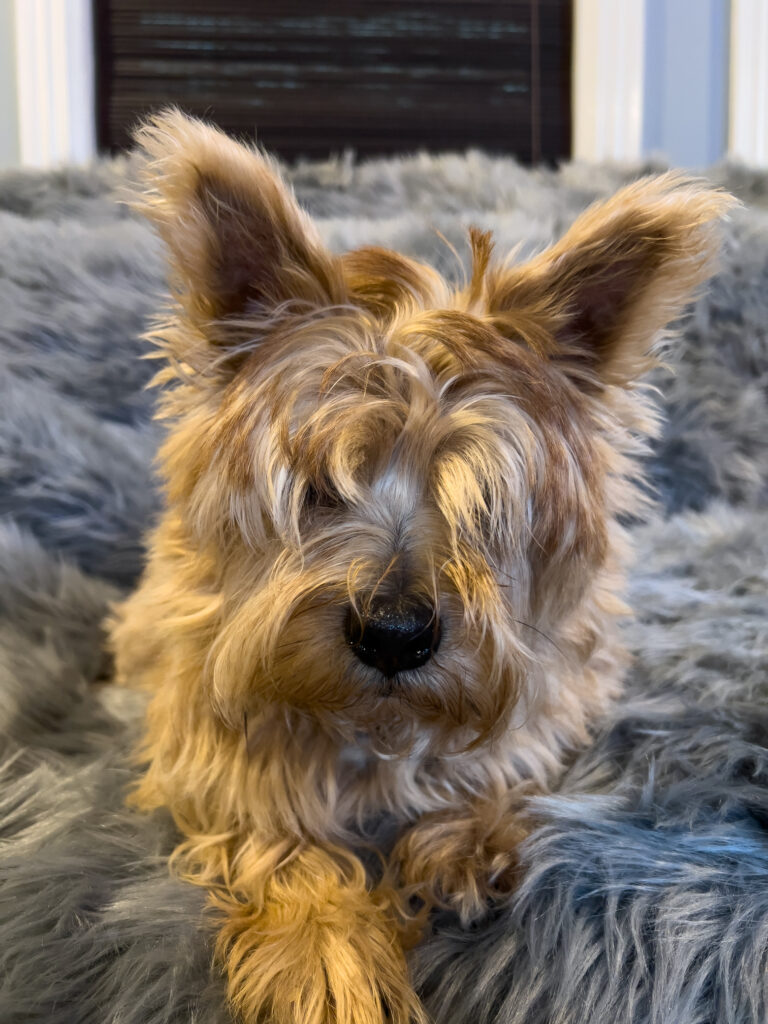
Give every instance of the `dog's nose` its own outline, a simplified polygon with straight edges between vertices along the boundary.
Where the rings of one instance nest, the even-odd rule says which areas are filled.
[[[372,602],[365,615],[360,615],[350,607],[345,620],[345,633],[347,641],[357,657],[365,664],[379,669],[386,677],[391,677],[401,671],[417,668],[426,663],[437,650],[441,639],[440,621],[433,607],[398,598],[393,600],[380,600]]]

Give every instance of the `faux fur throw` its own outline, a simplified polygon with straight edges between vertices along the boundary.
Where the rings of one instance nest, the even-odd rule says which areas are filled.
[[[669,423],[649,468],[661,501],[658,518],[634,529],[639,556],[630,591],[639,620],[627,627],[636,656],[626,698],[587,751],[572,763],[557,794],[537,801],[539,828],[524,846],[525,878],[511,906],[468,932],[446,914],[413,958],[414,975],[437,1024],[763,1024],[768,1018],[768,407],[768,179],[722,168],[714,176],[748,203],[728,224],[721,272],[691,313],[669,359],[678,372],[657,377]],[[142,715],[142,698],[111,686],[100,624],[109,603],[136,580],[142,561],[141,537],[157,505],[150,464],[158,433],[149,420],[154,395],[143,390],[154,364],[139,361],[146,318],[163,300],[163,257],[148,228],[114,202],[113,194],[131,175],[130,163],[105,163],[88,171],[0,177],[0,870],[0,1023],[147,1024],[227,1022],[220,979],[210,968],[212,934],[203,892],[170,877],[165,858],[173,843],[173,826],[163,814],[149,819],[123,809],[123,792],[133,776],[127,758]],[[467,156],[304,165],[291,172],[295,187],[334,248],[383,243],[448,268],[457,261],[435,228],[463,254],[468,224],[494,229],[500,250],[521,243],[521,257],[551,241],[592,199],[609,194],[630,176],[602,168],[569,166],[556,173],[525,171],[509,160]]]

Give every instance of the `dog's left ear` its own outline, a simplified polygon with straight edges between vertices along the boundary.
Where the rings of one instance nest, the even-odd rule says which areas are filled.
[[[137,205],[155,224],[171,255],[172,291],[188,318],[212,340],[222,340],[221,321],[256,309],[267,312],[290,300],[317,305],[338,302],[341,276],[337,260],[324,248],[309,217],[302,211],[274,163],[264,154],[235,142],[217,129],[172,109],[151,117],[134,135],[148,158],[144,170],[146,192]]]
[[[489,312],[501,331],[513,337],[517,322],[531,325],[542,353],[559,364],[584,390],[597,391],[607,384],[626,385],[652,365],[651,350],[658,333],[681,313],[698,286],[712,273],[718,248],[717,222],[737,202],[729,195],[670,172],[663,176],[641,180],[619,191],[613,198],[584,212],[559,242],[525,265],[508,269],[491,269],[486,276],[486,293]]]

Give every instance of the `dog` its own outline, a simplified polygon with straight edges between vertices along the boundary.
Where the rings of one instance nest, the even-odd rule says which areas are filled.
[[[657,415],[639,378],[654,364],[657,339],[711,272],[729,196],[675,173],[638,181],[581,215],[560,241],[523,265],[495,258],[490,234],[470,229],[471,271],[458,286],[411,258],[377,247],[331,254],[268,156],[172,109],[150,118],[136,134],[146,156],[143,207],[169,251],[172,309],[152,335],[164,358],[158,416],[169,424],[159,456],[166,501],[139,588],[114,613],[110,628],[119,682],[149,690],[141,776],[129,800],[142,811],[169,808],[183,837],[171,860],[180,875],[206,888],[218,916],[216,946],[232,1008],[243,1020],[287,1024],[409,1024],[427,1017],[408,979],[405,956],[433,907],[451,908],[468,925],[508,898],[515,885],[520,844],[532,827],[525,801],[547,790],[618,694],[628,658],[616,623],[628,611],[621,596],[628,549],[624,524],[646,501],[638,459],[657,429]],[[378,870],[364,865],[368,823],[386,816],[398,831]]]

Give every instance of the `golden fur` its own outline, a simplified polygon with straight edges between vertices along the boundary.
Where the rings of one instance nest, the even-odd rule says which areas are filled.
[[[454,289],[431,268],[373,247],[337,256],[327,251],[270,159],[175,111],[150,120],[137,136],[147,154],[145,208],[169,249],[174,308],[155,334],[165,360],[160,414],[170,425],[159,457],[167,498],[140,587],[116,612],[111,626],[119,680],[152,692],[141,759],[147,768],[131,799],[141,810],[169,807],[184,837],[173,858],[186,877],[208,888],[221,916],[217,945],[233,1007],[248,1021],[307,1024],[401,1024],[425,1018],[407,977],[403,949],[419,932],[408,897],[453,907],[470,922],[514,884],[515,848],[526,832],[525,797],[552,785],[568,751],[587,741],[589,726],[617,694],[627,659],[617,632],[626,546],[618,518],[641,505],[634,460],[655,428],[654,413],[636,379],[652,362],[652,344],[711,270],[718,221],[729,197],[673,174],[640,181],[585,213],[556,245],[522,267],[494,261],[490,236],[472,230],[473,271],[464,286]],[[374,597],[403,592],[429,602],[442,622],[443,640],[431,660],[388,681],[354,657],[342,631],[349,606],[363,619]],[[401,833],[380,883],[372,885],[357,854],[365,823],[386,811],[398,821]]]

